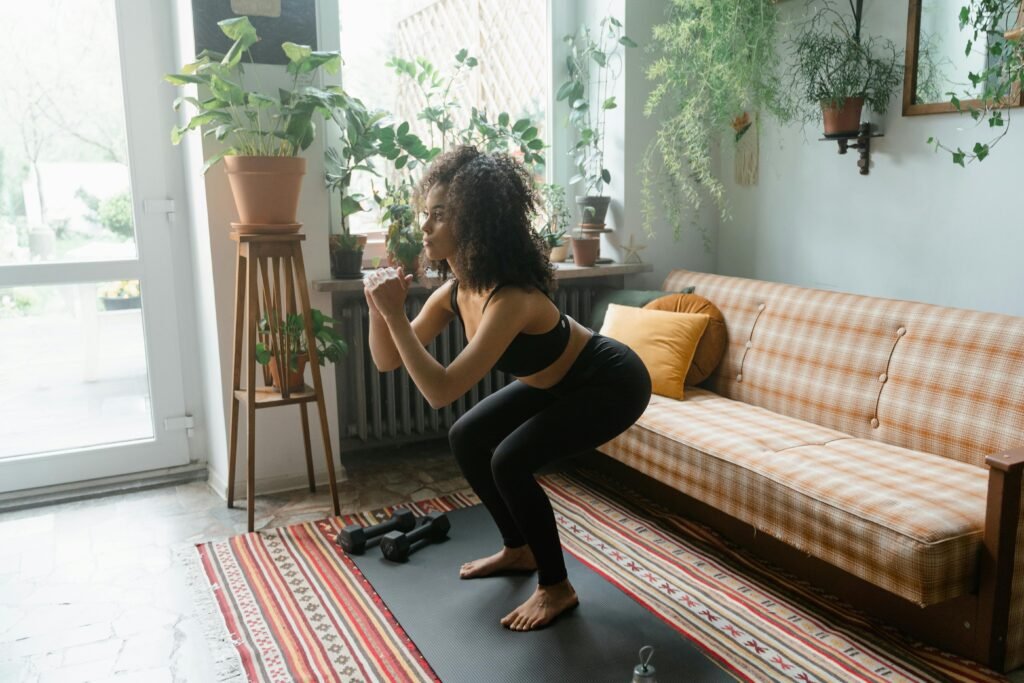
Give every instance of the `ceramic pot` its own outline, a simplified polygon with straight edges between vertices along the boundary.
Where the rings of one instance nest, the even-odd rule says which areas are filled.
[[[261,225],[284,224],[295,224],[302,179],[306,168],[306,159],[299,157],[226,156],[223,160],[240,218],[240,223]]]
[[[581,225],[588,226],[599,226],[599,228],[604,228],[606,216],[610,201],[610,196],[577,196],[575,200],[580,211]]]
[[[569,238],[566,238],[566,240],[563,244],[551,248],[549,257],[551,262],[557,263],[558,262],[564,262],[567,258],[569,247]]]

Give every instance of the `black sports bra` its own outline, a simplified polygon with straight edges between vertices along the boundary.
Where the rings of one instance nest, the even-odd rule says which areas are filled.
[[[570,338],[570,328],[566,315],[560,314],[559,320],[553,328],[547,332],[538,334],[520,333],[514,338],[495,365],[497,369],[518,377],[528,376],[544,369],[557,360],[568,346]],[[457,299],[458,280],[453,280],[450,293],[451,308],[459,319],[465,335],[465,325],[458,308]],[[498,285],[491,293],[483,306],[484,311],[492,296],[504,285]]]

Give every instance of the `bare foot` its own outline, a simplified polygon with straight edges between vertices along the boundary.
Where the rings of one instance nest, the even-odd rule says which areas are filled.
[[[552,621],[563,612],[575,608],[579,603],[575,591],[567,579],[559,583],[548,586],[539,585],[533,595],[524,603],[500,620],[502,625],[514,631],[525,631],[537,629],[544,626]]]
[[[497,554],[465,563],[460,567],[460,578],[464,579],[488,576],[503,571],[534,571],[537,567],[533,554],[528,545],[524,545],[517,548],[503,547]]]

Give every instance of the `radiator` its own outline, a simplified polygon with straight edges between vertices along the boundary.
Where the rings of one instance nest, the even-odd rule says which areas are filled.
[[[453,423],[483,398],[512,381],[512,377],[494,369],[465,395],[442,409],[432,409],[403,367],[387,373],[378,372],[372,360],[368,345],[368,310],[362,291],[333,294],[333,317],[341,323],[342,335],[349,345],[345,359],[336,365],[341,452],[401,444],[444,437]],[[560,284],[553,297],[560,311],[587,326],[591,319],[591,302],[600,285],[607,286],[607,282],[590,283],[575,281]],[[446,367],[460,353],[466,342],[457,318],[426,348]],[[405,310],[411,319],[418,313],[431,291],[416,288],[410,291]]]

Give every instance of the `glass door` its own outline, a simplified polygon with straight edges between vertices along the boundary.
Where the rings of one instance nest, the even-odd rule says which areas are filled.
[[[168,18],[153,15],[155,3],[120,0],[45,0],[0,4],[0,24],[5,30],[5,57],[0,63],[0,493],[184,464],[189,461],[176,303],[171,243],[175,238],[173,203],[168,196],[174,156],[168,152],[173,90],[160,79],[174,68]]]

